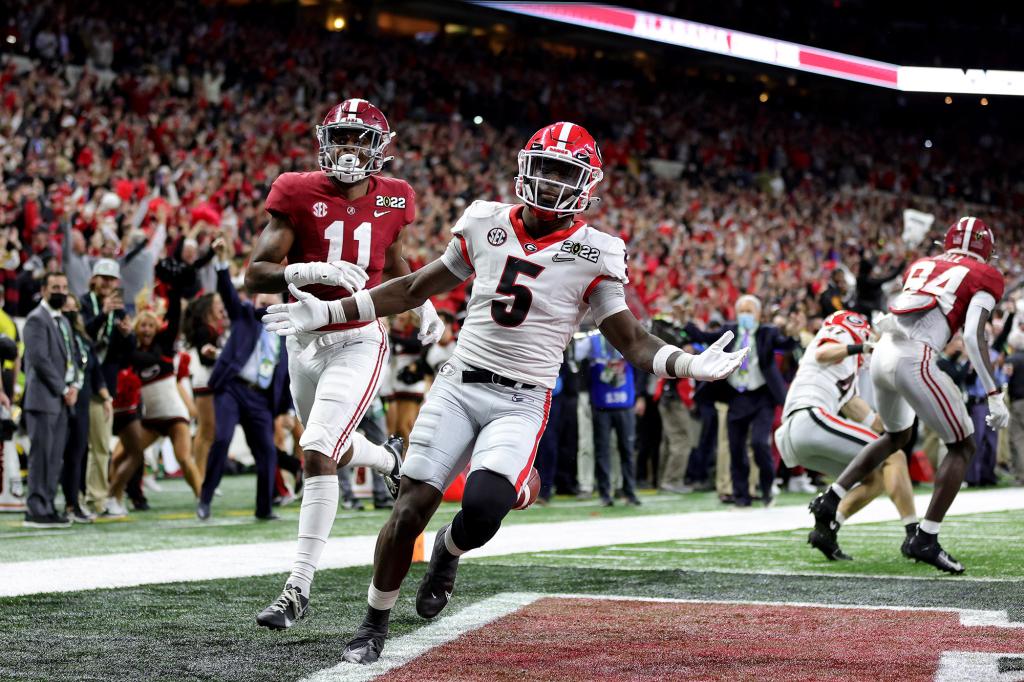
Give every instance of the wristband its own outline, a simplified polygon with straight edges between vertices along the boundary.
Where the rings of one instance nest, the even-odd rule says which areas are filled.
[[[369,290],[363,289],[356,293],[353,297],[357,306],[358,315],[357,319],[361,321],[371,321],[376,319],[375,308]]]
[[[673,369],[674,375],[677,378],[687,377],[691,376],[689,369],[692,362],[696,356],[682,351],[676,361]]]
[[[992,397],[1000,394],[1004,391],[1002,387],[998,387],[988,393],[987,392],[987,397]]]
[[[847,344],[846,348],[848,356],[851,356],[863,353],[863,344]]]
[[[670,356],[677,352],[683,352],[679,347],[667,344],[660,347],[652,360],[652,369],[654,374],[661,378],[674,378],[667,370],[667,362]]]
[[[347,322],[347,319],[342,304],[345,299],[327,301],[328,319],[328,324],[339,324]]]

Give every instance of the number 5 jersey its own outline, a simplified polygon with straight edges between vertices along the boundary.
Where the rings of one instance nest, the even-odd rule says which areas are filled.
[[[592,308],[598,324],[609,316],[627,308],[622,287],[627,282],[625,242],[579,221],[562,230],[537,238],[530,237],[522,221],[523,206],[475,200],[452,229],[454,237],[442,258],[447,267],[463,280],[475,273],[467,317],[460,332],[454,356],[469,364],[524,383],[554,388],[564,351],[583,316]]]

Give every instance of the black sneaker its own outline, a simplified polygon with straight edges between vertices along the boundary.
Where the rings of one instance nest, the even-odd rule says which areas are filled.
[[[379,658],[388,635],[388,623],[390,611],[382,611],[369,607],[368,612],[362,623],[346,646],[341,659],[346,662],[366,665],[376,662]]]
[[[87,524],[92,524],[95,520],[95,516],[87,512],[80,507],[78,508],[73,508],[66,511],[65,515],[72,523]]]
[[[459,557],[451,554],[445,546],[444,537],[450,523],[437,532],[433,549],[427,570],[419,586],[416,597],[416,611],[422,617],[428,619],[436,617],[445,607],[450,600],[452,595],[459,561]]]
[[[916,534],[920,523],[915,522],[905,525],[906,532],[906,536],[901,546],[901,554],[908,559],[913,558],[910,552],[909,546],[911,541]]]
[[[59,516],[56,514],[50,514],[43,516],[36,516],[26,512],[23,523],[23,527],[43,529],[54,529],[67,528],[71,526],[71,521],[64,517]]]
[[[201,502],[198,502],[196,509],[196,515],[199,520],[204,521],[209,520],[211,516],[211,511],[210,504]]]
[[[257,624],[262,627],[266,627],[272,630],[282,630],[290,628],[294,623],[303,618],[309,613],[309,599],[301,593],[300,589],[288,583],[277,600],[258,614],[256,618]]]
[[[382,446],[394,456],[394,463],[391,472],[387,474],[382,474],[383,480],[389,492],[393,498],[397,498],[398,494],[401,475],[400,471],[403,460],[402,455],[404,448],[404,441],[400,436],[392,435]]]
[[[852,560],[852,557],[844,553],[839,546],[835,534],[829,535],[822,534],[816,528],[809,532],[808,543],[820,551],[829,561],[846,560]]]
[[[928,563],[942,571],[956,575],[962,574],[966,569],[963,565],[941,548],[937,536],[919,530],[907,544],[908,556],[916,561]]]

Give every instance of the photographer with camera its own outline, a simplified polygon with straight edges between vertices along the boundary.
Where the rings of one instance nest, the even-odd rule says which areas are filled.
[[[131,323],[126,311],[123,291],[120,287],[120,268],[116,260],[103,258],[93,265],[88,294],[81,300],[81,316],[87,332],[93,341],[101,372],[112,399],[116,392],[118,374],[136,346]],[[105,507],[108,485],[108,469],[111,456],[112,416],[106,402],[91,401],[89,408],[89,451],[86,469],[86,506],[101,514]]]

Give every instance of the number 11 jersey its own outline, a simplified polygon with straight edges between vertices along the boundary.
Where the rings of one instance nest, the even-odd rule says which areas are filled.
[[[565,229],[537,238],[530,237],[522,221],[523,206],[475,200],[452,229],[455,238],[445,256],[445,262],[458,276],[476,275],[466,317],[454,355],[469,364],[524,383],[554,388],[566,346],[589,308],[591,295],[602,281],[627,283],[625,243],[578,220]]]
[[[364,288],[369,289],[381,283],[388,248],[397,240],[402,229],[415,219],[415,192],[405,180],[374,175],[370,177],[366,195],[350,201],[342,196],[337,185],[322,171],[300,173],[283,173],[274,181],[265,203],[265,210],[288,220],[294,232],[294,241],[288,256],[289,263],[348,261],[364,269],[369,277]],[[351,295],[345,288],[320,285],[311,285],[302,288],[323,300],[335,300]],[[343,330],[364,326],[370,322],[349,322],[326,326],[317,331]]]

